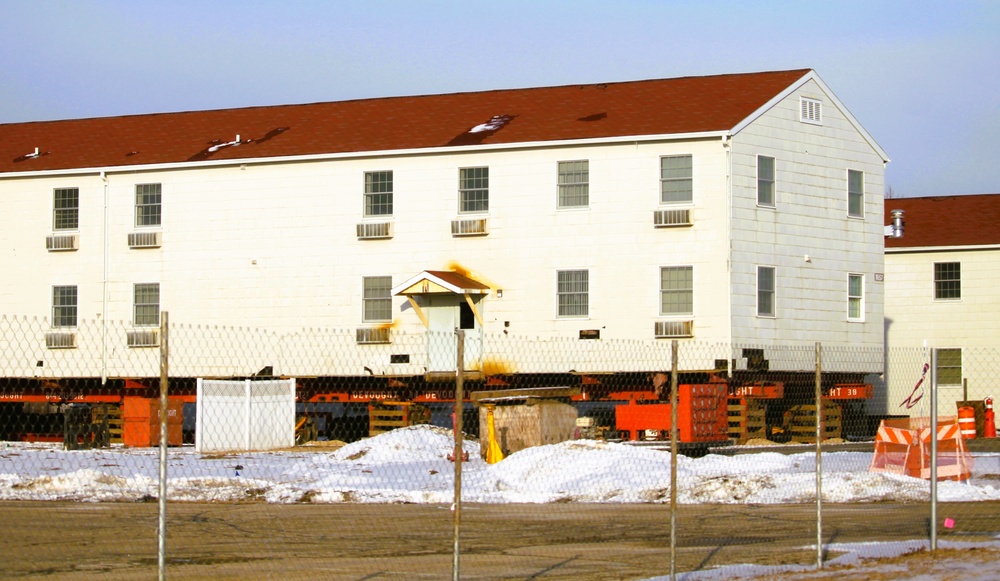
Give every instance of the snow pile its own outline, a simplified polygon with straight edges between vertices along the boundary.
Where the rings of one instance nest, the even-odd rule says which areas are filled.
[[[428,425],[396,430],[344,446],[333,453],[313,450],[202,455],[189,446],[168,451],[168,493],[170,500],[211,502],[216,501],[262,500],[274,503],[318,502],[413,503],[452,503],[455,465],[448,458],[455,449],[451,431]],[[463,447],[471,459],[463,465],[462,498],[464,502],[497,503],[547,503],[558,502],[627,503],[668,502],[670,494],[670,455],[662,451],[605,441],[577,440],[522,450],[491,466],[479,457],[479,442],[466,440]],[[57,444],[7,443],[0,443],[0,500],[134,501],[157,497],[158,449],[116,447],[111,449],[66,451]],[[769,450],[747,455],[709,455],[702,458],[677,457],[678,501],[682,503],[757,504],[815,502],[815,453],[783,455]],[[911,477],[867,472],[873,454],[862,452],[829,452],[822,457],[824,501],[837,503],[928,500],[929,482]],[[939,500],[949,502],[1000,500],[1000,454],[978,455],[973,479],[964,483],[944,481],[938,485]]]
[[[522,502],[526,503],[574,501],[579,502],[644,502],[660,500],[669,496],[670,472],[670,456],[664,452],[620,444],[588,440],[579,440],[525,449],[492,466],[472,474],[468,481],[463,481],[463,499],[479,502]],[[679,464],[689,459],[679,457]]]

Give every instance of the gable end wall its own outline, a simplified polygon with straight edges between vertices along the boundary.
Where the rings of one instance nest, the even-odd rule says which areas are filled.
[[[884,161],[814,81],[809,81],[734,136],[732,144],[732,301],[734,341],[752,342],[818,342],[848,346],[881,347],[883,332],[883,286],[874,276],[883,273],[883,215]],[[756,265],[776,267],[776,318],[765,318],[756,316]],[[775,208],[759,207],[756,202],[756,166],[758,154],[775,157]],[[865,276],[865,322],[847,322],[847,273],[859,273]],[[865,215],[863,219],[847,217],[847,169],[862,170],[865,175]],[[823,102],[823,125],[799,122],[799,96],[818,98]]]

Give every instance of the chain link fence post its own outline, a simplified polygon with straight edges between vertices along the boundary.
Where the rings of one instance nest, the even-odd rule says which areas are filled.
[[[167,468],[168,420],[169,407],[168,392],[169,352],[169,317],[167,312],[160,312],[160,397],[159,421],[160,435],[159,447],[158,522],[158,580],[165,581],[166,539]]]
[[[817,569],[823,569],[822,506],[822,458],[821,445],[824,432],[824,419],[826,411],[822,397],[822,350],[821,343],[817,342],[815,346],[815,391],[814,395],[816,424],[815,428],[816,484],[816,509]]]
[[[938,348],[931,349],[930,377],[930,460],[930,550],[934,552],[937,548],[937,511],[938,441],[937,435],[938,427]]]
[[[453,567],[453,580],[458,581],[460,576],[460,539],[461,517],[461,485],[463,457],[463,426],[464,404],[464,386],[465,330],[456,328],[455,333],[457,342],[456,357],[456,386],[454,412],[455,416],[454,423],[454,540]]]
[[[670,425],[671,453],[670,514],[670,577],[672,581],[676,578],[676,544],[677,492],[678,432],[678,364],[679,344],[676,339],[671,341],[671,418]]]

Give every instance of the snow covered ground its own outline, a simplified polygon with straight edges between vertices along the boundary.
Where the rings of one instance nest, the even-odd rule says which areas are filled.
[[[453,448],[451,431],[426,425],[397,430],[343,446],[332,452],[295,451],[200,455],[190,447],[168,449],[168,499],[182,501],[233,501],[246,499],[248,494],[274,503],[315,502],[371,502],[451,503],[454,465],[446,458]],[[604,441],[578,440],[523,450],[491,466],[480,459],[478,441],[464,442],[471,460],[463,465],[463,502],[498,503],[600,502],[605,503],[664,502],[669,496],[670,455],[661,451]],[[26,443],[0,443],[0,500],[129,501],[157,495],[158,449],[124,448],[66,451],[58,444]],[[700,458],[678,457],[678,499],[680,503],[765,504],[815,501],[815,453],[785,454],[764,450],[758,454],[730,456],[710,455]],[[926,480],[868,471],[871,452],[830,452],[822,456],[824,501],[833,503],[928,500],[930,490]],[[977,456],[971,481],[938,483],[940,501],[1000,500],[1000,454]]]
[[[998,577],[998,560],[1000,556],[1000,541],[992,543],[971,543],[939,541],[937,551],[928,551],[929,541],[915,541],[883,543],[839,543],[826,545],[829,552],[844,554],[824,562],[824,569],[818,570],[813,566],[764,566],[743,564],[718,567],[714,569],[677,574],[680,581],[728,581],[740,579],[765,579],[769,581],[798,581],[828,579],[839,581],[871,581],[884,580],[933,581],[957,579],[964,581],[995,581]],[[651,578],[644,581],[669,581],[668,575]]]
[[[428,425],[401,429],[346,445],[334,451],[291,451],[201,455],[189,447],[168,450],[168,498],[177,501],[235,501],[252,499],[270,502],[452,503],[454,464],[446,458],[453,449],[452,431]],[[470,460],[463,464],[463,502],[492,503],[540,503],[563,502],[618,503],[666,502],[669,497],[670,455],[661,451],[604,441],[579,440],[521,450],[493,466],[480,459],[478,441],[465,441]],[[66,451],[58,444],[0,442],[0,500],[130,501],[157,496],[158,449],[124,448]],[[733,456],[711,455],[700,458],[678,457],[678,499],[680,503],[759,504],[814,502],[815,498],[815,453],[785,455],[764,449],[759,453]],[[867,472],[873,454],[862,452],[826,452],[822,458],[824,501],[837,503],[928,500],[929,482],[909,477]],[[1000,454],[977,455],[971,481],[938,483],[939,500],[950,502],[1000,501]],[[874,554],[899,555],[926,545],[925,540],[908,543],[838,546],[829,549],[848,551],[831,565]],[[686,574],[685,579],[731,578],[748,574],[773,575],[777,570],[756,570],[741,564],[740,569]]]

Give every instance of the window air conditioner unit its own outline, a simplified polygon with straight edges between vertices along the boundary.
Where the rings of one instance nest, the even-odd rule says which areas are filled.
[[[687,226],[691,226],[690,213],[690,209],[664,209],[654,211],[654,226],[658,228],[666,227]]]
[[[161,246],[161,231],[153,231],[151,232],[133,232],[128,234],[128,244],[130,248],[157,248]]]
[[[656,338],[684,338],[693,336],[693,320],[683,320],[681,321],[656,321],[654,333]]]
[[[387,239],[393,237],[393,222],[384,222],[376,223],[361,223],[357,224],[357,237],[359,240],[374,239]]]
[[[76,334],[72,332],[58,331],[54,331],[45,333],[46,348],[55,349],[76,348]]]
[[[46,237],[46,249],[49,251],[74,251],[79,249],[79,235],[52,235]]]
[[[359,344],[385,344],[390,342],[390,329],[387,327],[362,327],[356,329],[356,342]]]
[[[127,331],[127,347],[155,347],[159,345],[158,338],[158,330],[133,330]]]
[[[451,221],[451,230],[452,236],[480,236],[489,234],[488,223],[487,218],[480,218],[478,219],[460,219]]]

